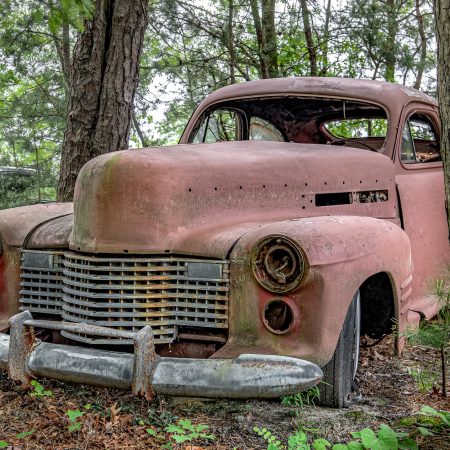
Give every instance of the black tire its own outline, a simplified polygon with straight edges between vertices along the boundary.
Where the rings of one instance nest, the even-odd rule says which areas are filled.
[[[360,296],[358,290],[354,296],[347,312],[343,327],[340,334],[336,349],[332,358],[322,369],[324,374],[323,382],[319,385],[320,391],[320,399],[319,403],[324,406],[339,408],[347,407],[350,405],[355,388],[354,379],[358,365],[360,330]]]

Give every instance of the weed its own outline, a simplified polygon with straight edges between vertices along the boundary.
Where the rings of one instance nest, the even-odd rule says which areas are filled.
[[[265,428],[261,429],[254,427],[253,430],[267,442],[267,450],[357,450],[374,449],[381,450],[404,449],[416,450],[418,447],[417,443],[414,439],[410,438],[408,433],[398,433],[393,430],[388,425],[381,425],[377,434],[368,427],[358,432],[351,433],[356,440],[352,441],[347,444],[338,443],[333,445],[326,439],[320,438],[312,440],[308,436],[303,430],[298,431],[287,438],[287,446],[282,444],[280,440]]]
[[[68,410],[66,413],[68,417],[69,422],[68,431],[71,432],[77,431],[81,430],[82,422],[78,420],[80,418],[84,416],[85,412],[83,412],[79,410]]]
[[[281,397],[281,401],[282,405],[287,406],[294,406],[302,408],[305,405],[310,405],[314,406],[320,397],[320,390],[318,386],[316,386],[306,391],[297,393],[293,395]]]
[[[8,442],[0,440],[0,449],[5,449],[11,445]]]
[[[437,380],[437,375],[432,372],[424,370],[411,368],[407,370],[411,376],[415,381],[418,386],[420,392],[424,393],[426,392],[430,393],[435,385]]]
[[[45,388],[37,381],[32,379],[31,384],[33,387],[33,389],[29,396],[40,398],[53,396],[53,392],[50,390],[45,390]]]
[[[152,428],[146,429],[147,434],[155,438],[160,441],[165,441],[165,445],[160,445],[159,448],[164,449],[173,449],[175,444],[178,444],[186,442],[191,442],[198,439],[209,440],[214,440],[215,438],[212,434],[208,434],[206,431],[209,427],[203,424],[195,425],[189,420],[180,419],[176,424],[173,424],[168,426],[163,430],[170,435],[168,443],[165,435]]]

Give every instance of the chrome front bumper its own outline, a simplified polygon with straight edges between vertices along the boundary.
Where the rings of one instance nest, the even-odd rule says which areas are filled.
[[[171,358],[158,356],[155,351],[153,335],[151,327],[147,326],[136,333],[121,331],[90,325],[38,320],[33,320],[30,311],[23,311],[10,319],[10,335],[0,334],[0,369],[8,371],[10,377],[26,386],[36,377],[45,377],[72,382],[127,389],[131,389],[133,393],[151,399],[157,394],[182,396],[216,398],[272,398],[296,393],[307,389],[319,383],[323,375],[321,369],[313,363],[296,358],[272,355],[243,354],[235,359],[215,359]],[[133,340],[135,354],[40,342],[34,338],[34,327],[62,331],[75,332],[87,335],[109,337],[113,336]]]

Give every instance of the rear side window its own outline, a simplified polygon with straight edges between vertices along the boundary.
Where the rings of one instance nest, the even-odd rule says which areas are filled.
[[[432,122],[426,115],[420,114],[413,114],[407,121],[404,126],[402,138],[401,159],[403,163],[409,164],[435,162],[441,160],[439,145],[439,139],[435,130]]]
[[[355,119],[344,119],[331,121],[324,124],[325,129],[332,135],[335,137],[346,139],[354,139],[376,137],[386,137],[388,125],[387,120],[382,118],[359,118]]]

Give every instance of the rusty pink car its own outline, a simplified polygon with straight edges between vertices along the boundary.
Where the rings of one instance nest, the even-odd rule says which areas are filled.
[[[319,381],[323,372],[325,383],[321,388],[321,403],[341,407],[351,402],[358,362],[360,334],[378,338],[391,332],[395,321],[400,332],[423,317],[432,318],[438,307],[429,294],[428,282],[437,276],[450,259],[442,167],[439,150],[440,127],[436,102],[425,94],[403,86],[363,80],[323,78],[289,78],[257,81],[222,88],[203,100],[186,126],[179,145],[118,152],[101,156],[87,163],[78,176],[73,204],[36,205],[0,211],[0,328],[0,368],[9,371],[10,377],[26,384],[37,376],[127,388],[150,397],[156,394],[220,397],[271,397],[307,389]],[[399,352],[403,339],[396,339]]]

